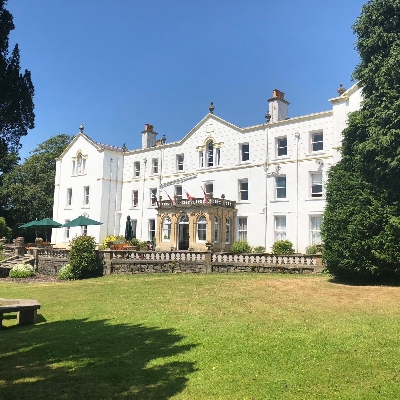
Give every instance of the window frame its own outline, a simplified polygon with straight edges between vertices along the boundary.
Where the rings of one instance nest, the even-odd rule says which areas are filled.
[[[154,238],[156,238],[156,220],[154,219],[149,219],[148,222],[148,233],[149,241],[153,241]],[[154,235],[151,234],[153,231]],[[154,229],[152,229],[153,227],[154,225]]]
[[[156,207],[157,205],[158,198],[157,197],[157,188],[150,188],[150,206],[152,207]],[[154,197],[153,198],[153,193],[156,196]]]
[[[140,169],[141,171],[140,161],[135,161],[134,164],[134,178],[136,178],[140,177],[140,171],[141,173]]]
[[[275,241],[282,240],[286,240],[287,234],[287,220],[286,215],[275,215],[274,218],[274,235]],[[278,224],[278,221],[284,221],[284,225],[282,224]],[[284,227],[284,229],[280,229],[280,227]]]
[[[175,196],[177,201],[182,201],[183,197],[183,189],[182,185],[175,185],[174,188],[174,198]],[[178,193],[180,190],[180,194]]]
[[[321,214],[318,215],[316,214],[312,215],[310,215],[310,241],[311,245],[318,245],[322,243],[321,228],[323,220],[323,215]],[[319,221],[319,227],[317,223],[316,225],[315,223],[316,227],[314,230],[313,225],[313,220],[317,221],[318,219]],[[319,236],[319,241],[315,241],[315,235]]]
[[[67,240],[71,239],[70,238],[70,227],[65,227],[64,235],[64,239]],[[67,223],[70,222],[70,219],[65,219],[64,225],[65,224]]]
[[[85,206],[89,206],[90,204],[90,186],[88,185],[83,187],[84,191],[83,196],[83,205]]]
[[[275,176],[275,199],[277,200],[282,199],[286,199],[287,197],[287,180],[286,175],[282,174],[282,175]],[[279,180],[281,180],[284,179],[284,186],[279,186],[278,181]],[[284,196],[277,195],[282,192],[284,192]]]
[[[207,182],[203,182],[203,187],[205,194],[206,192],[207,197],[210,197],[214,195],[214,181],[205,181]],[[210,192],[210,185],[212,189]]]
[[[323,180],[322,172],[311,172],[310,175],[310,198],[314,199],[317,198],[322,198],[324,197]],[[313,178],[317,176],[321,177],[320,178],[320,184],[319,182],[315,183]],[[321,188],[319,192],[315,191],[315,194],[313,189],[318,187],[319,185]]]
[[[67,187],[66,200],[66,205],[67,207],[71,207],[72,205],[72,196],[73,194],[72,187],[68,188]]]
[[[152,161],[152,175],[158,175],[159,173],[159,159],[157,158],[153,158]]]
[[[135,189],[133,189],[132,192],[132,196],[131,201],[132,199],[131,208],[137,208],[138,206],[139,194],[139,190]]]
[[[245,179],[239,179],[238,182],[238,198],[239,202],[243,202],[249,201],[249,183],[247,178],[243,178]],[[247,185],[247,188],[245,189],[244,190],[243,185]],[[248,198],[243,198],[246,197]]]
[[[231,218],[226,217],[225,220],[225,244],[230,244],[231,242]]]
[[[206,242],[207,232],[207,219],[205,215],[201,215],[197,218],[196,223],[196,242],[202,243]]]
[[[310,136],[310,149],[311,153],[320,152],[324,150],[324,144],[323,135],[323,131],[319,131],[315,132],[312,132]],[[316,135],[321,135],[323,140],[315,141],[315,136],[318,136]],[[322,148],[319,149],[315,149],[315,146],[316,147],[320,146],[318,145],[321,144]]]
[[[162,223],[162,233],[161,238],[162,242],[170,242],[171,240],[171,220],[169,216],[167,216],[163,218]],[[167,236],[167,238],[164,237]],[[165,233],[166,231],[166,235]]]
[[[279,157],[287,157],[288,153],[288,145],[287,140],[288,140],[287,136],[281,136],[276,138],[276,156]],[[286,145],[281,147],[280,142],[284,140],[286,141]],[[281,153],[283,154],[280,154]]]
[[[246,216],[240,216],[242,217],[238,217],[238,240],[240,240],[247,241],[248,227],[248,217]]]
[[[182,153],[176,155],[176,171],[179,172],[183,172],[184,170],[184,154]]]
[[[250,145],[247,141],[246,143],[241,143],[240,146],[240,162],[249,162],[250,160]],[[247,146],[247,151],[245,150],[244,149],[245,146]]]
[[[214,235],[213,240],[216,244],[220,243],[220,220],[216,215],[214,218]]]

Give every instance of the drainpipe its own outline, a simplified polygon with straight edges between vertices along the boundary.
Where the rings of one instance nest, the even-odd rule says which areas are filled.
[[[111,190],[112,174],[113,158],[110,158],[110,171],[109,184],[108,206],[107,225],[107,236],[109,236],[109,227],[110,213],[111,195]]]
[[[295,135],[296,141],[296,250],[295,248],[297,254],[298,253],[299,235],[299,145],[300,133],[296,131]]]
[[[119,162],[120,162],[119,158],[117,158],[116,168],[115,181],[115,190],[116,190],[114,203],[114,236],[116,236],[120,233],[116,231],[117,227],[117,215],[118,193],[119,166]]]
[[[142,241],[143,239],[143,225],[144,207],[144,203],[145,193],[144,195],[145,187],[145,176],[146,172],[147,158],[144,158],[143,162],[144,162],[143,174],[142,181],[142,201],[141,212],[141,216],[140,233],[141,231],[140,237]]]
[[[266,116],[265,114],[266,122],[266,126],[265,130],[266,136],[266,150],[265,159],[264,170],[266,174],[266,179],[265,184],[266,182],[265,191],[265,248],[267,251],[267,245],[268,223],[268,178],[269,156],[269,139],[268,135],[269,131],[269,125],[268,125],[271,119],[271,115],[268,110]]]

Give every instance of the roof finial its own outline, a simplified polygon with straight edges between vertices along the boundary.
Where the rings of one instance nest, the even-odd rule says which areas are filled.
[[[345,88],[344,88],[342,83],[340,83],[340,86],[337,90],[337,91],[340,97],[346,90]]]
[[[122,147],[122,151],[125,152],[127,151],[127,148],[125,143],[123,143]]]
[[[214,108],[213,102],[211,102],[209,108],[210,113],[213,114],[215,107]]]
[[[84,129],[84,125],[81,123],[79,127],[80,134],[81,133],[83,133]]]

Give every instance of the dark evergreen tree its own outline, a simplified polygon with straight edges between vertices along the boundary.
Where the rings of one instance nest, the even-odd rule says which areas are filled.
[[[400,277],[400,72],[400,0],[371,0],[363,7],[359,17],[352,28],[357,36],[356,48],[360,56],[360,64],[356,67],[353,76],[362,88],[364,100],[361,109],[350,115],[348,127],[343,131],[342,160],[330,170],[327,188],[327,201],[322,232],[324,241],[324,260],[329,271],[337,277],[347,278],[387,279]]]
[[[27,70],[22,74],[20,71],[20,58],[18,45],[17,44],[9,54],[9,34],[14,29],[13,18],[9,11],[4,8],[8,0],[0,0],[0,174],[8,171],[18,162],[18,152],[20,148],[20,138],[27,135],[28,129],[34,129],[34,108],[33,99],[34,89],[31,79],[31,73]]]

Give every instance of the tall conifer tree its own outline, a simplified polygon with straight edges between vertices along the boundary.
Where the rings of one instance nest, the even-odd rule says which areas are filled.
[[[375,279],[400,277],[400,0],[371,0],[363,6],[359,17],[352,28],[357,36],[356,48],[360,56],[360,62],[352,75],[362,88],[364,98],[361,109],[350,114],[348,127],[343,131],[342,160],[330,170],[327,188],[327,204],[323,222],[324,258],[328,270],[336,276],[346,278],[364,278]]]
[[[23,74],[20,71],[20,57],[18,45],[16,44],[10,54],[9,49],[9,34],[15,27],[13,22],[13,18],[9,11],[4,8],[8,0],[0,0],[0,174],[9,171],[16,163],[18,159],[18,152],[21,146],[20,141],[21,137],[27,135],[27,131],[34,128],[34,108],[33,99],[34,89],[31,79],[31,73],[26,69]]]

